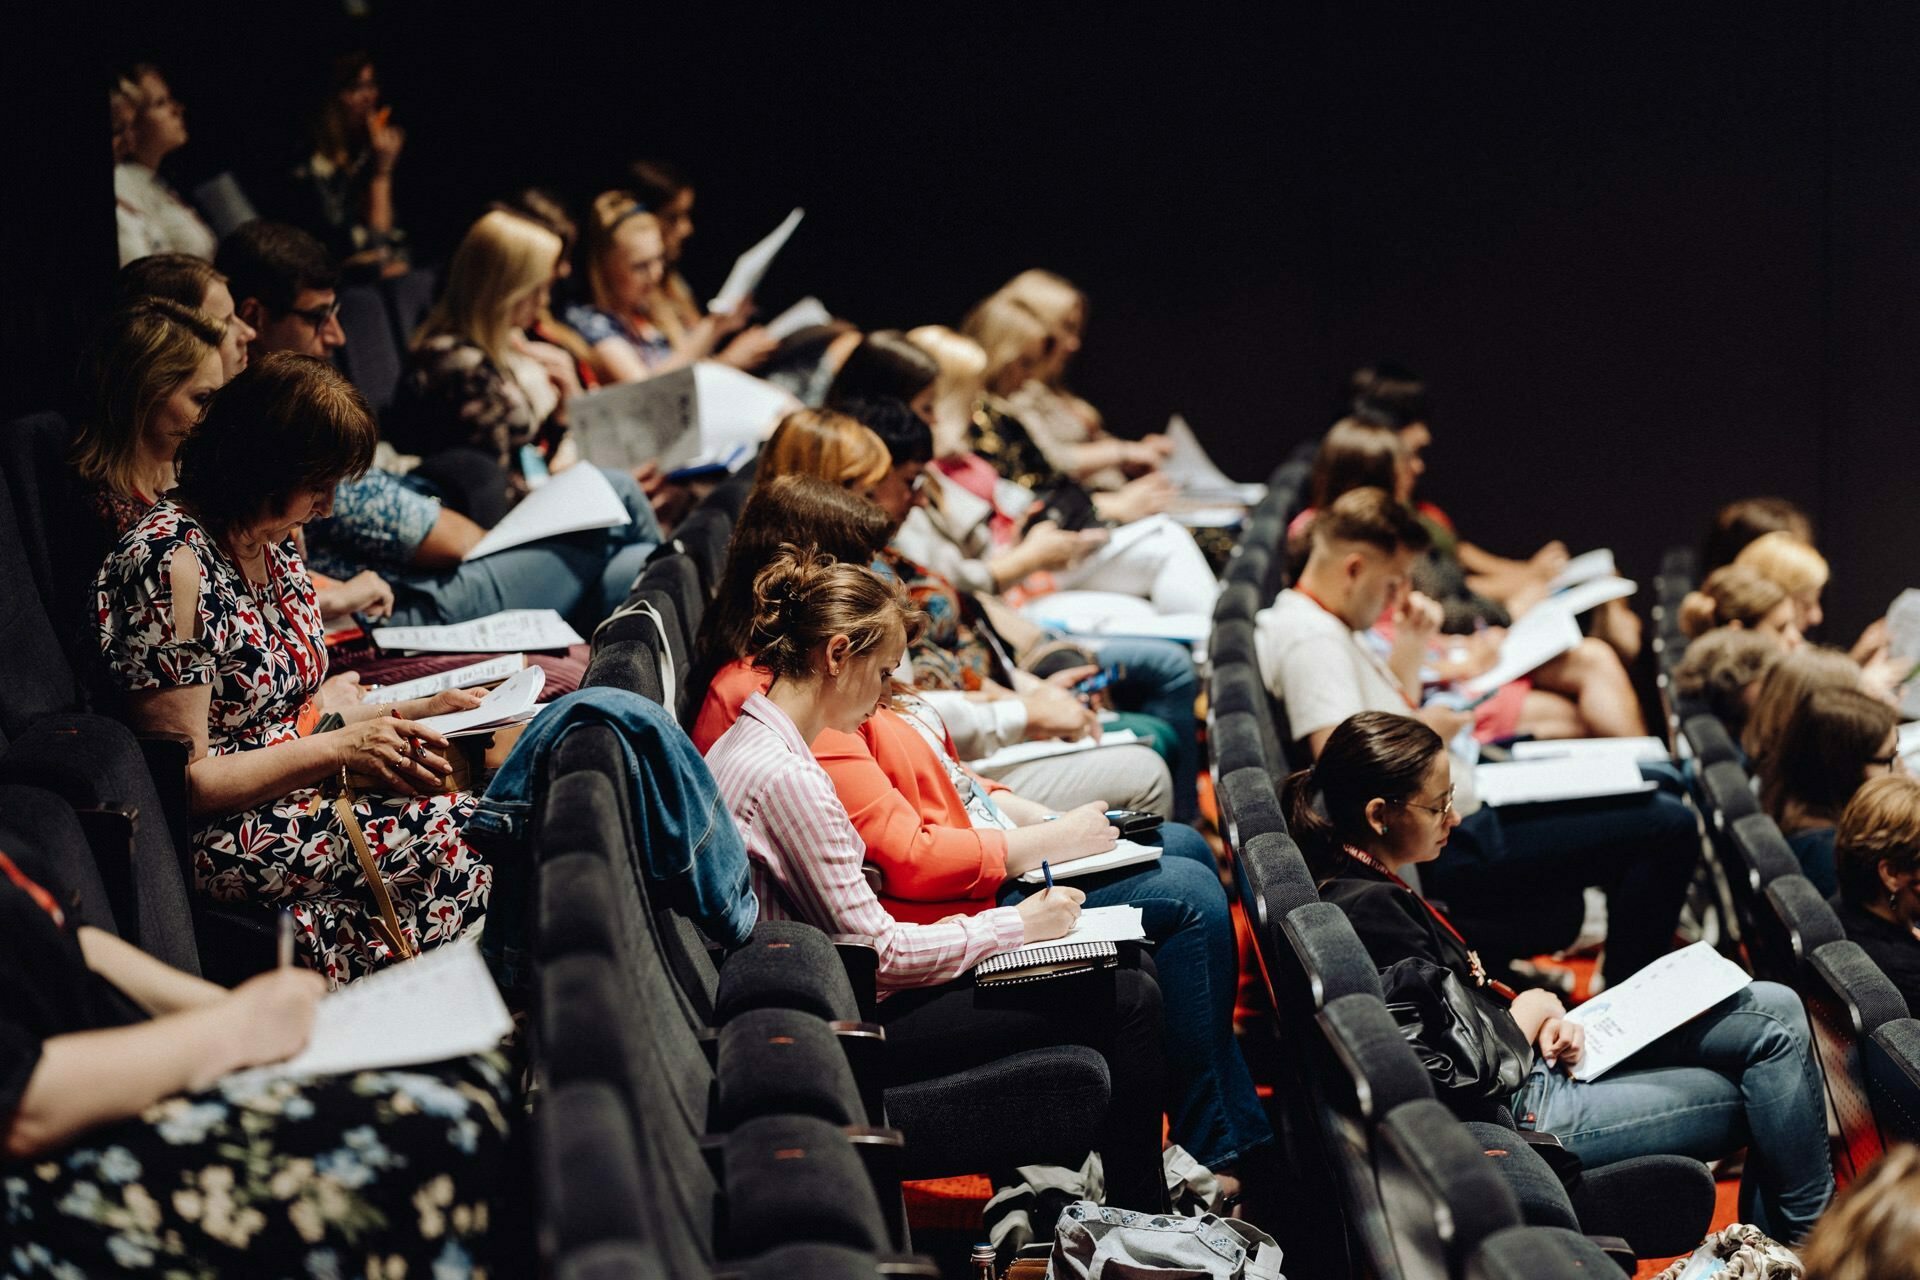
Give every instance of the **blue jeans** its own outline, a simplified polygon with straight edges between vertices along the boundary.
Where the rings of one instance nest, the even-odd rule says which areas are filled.
[[[601,468],[633,520],[629,525],[554,537],[506,550],[440,571],[411,570],[387,575],[396,596],[391,626],[435,625],[466,621],[508,609],[550,608],[566,616],[585,634],[623,603],[649,554],[664,539],[649,501],[628,472]]]
[[[1804,1236],[1831,1198],[1835,1187],[1829,1159],[1822,1078],[1810,1047],[1811,1035],[1804,1008],[1794,991],[1771,982],[1756,982],[1653,1043],[1593,1083],[1576,1082],[1537,1058],[1513,1105],[1520,1127],[1553,1133],[1588,1166],[1599,1166],[1645,1154],[1679,1154],[1709,1161],[1750,1146],[1740,1197],[1740,1219],[1789,1244]]]
[[[1154,958],[1164,999],[1165,1050],[1174,1097],[1169,1108],[1172,1136],[1199,1161],[1212,1169],[1228,1169],[1248,1152],[1274,1138],[1232,1029],[1238,974],[1235,935],[1213,854],[1203,837],[1188,826],[1169,823],[1145,843],[1161,843],[1164,857],[1147,867],[1121,869],[1069,882],[1086,892],[1086,906],[1135,905],[1142,908],[1144,929],[1155,945]],[[1001,904],[1017,904],[1035,888],[1014,879],[1000,893]]]
[[[1165,721],[1173,730],[1174,749],[1167,759],[1173,787],[1174,821],[1189,824],[1197,815],[1198,746],[1194,708],[1199,686],[1189,650],[1174,642],[1143,638],[1116,638],[1092,640],[1081,638],[1075,641],[1095,652],[1103,666],[1124,667],[1125,675],[1110,686],[1116,708],[1144,713]]]
[[[1461,822],[1438,860],[1421,868],[1422,889],[1431,897],[1442,900],[1464,934],[1484,947],[1490,960],[1563,947],[1569,938],[1544,938],[1524,933],[1545,900],[1589,886],[1602,887],[1609,903],[1604,972],[1616,983],[1670,949],[1674,927],[1701,848],[1694,812],[1666,787],[1680,784],[1670,771],[1650,766],[1642,771],[1663,788],[1646,794],[1564,803],[1481,809]]]
[[[714,941],[729,948],[745,941],[759,916],[745,845],[702,758],[669,711],[636,693],[612,687],[590,687],[565,695],[546,706],[522,733],[465,826],[465,835],[492,863],[496,881],[485,936],[489,955],[506,956],[525,946],[531,859],[526,848],[530,821],[547,782],[549,755],[565,735],[584,724],[611,726],[621,746],[638,871],[645,879],[651,900],[687,915]]]

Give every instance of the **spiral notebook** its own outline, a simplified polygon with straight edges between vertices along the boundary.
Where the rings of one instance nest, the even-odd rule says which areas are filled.
[[[1084,909],[1075,928],[1060,938],[1029,944],[981,961],[973,971],[976,983],[983,986],[1012,985],[1035,982],[1054,977],[1114,967],[1118,960],[1118,943],[1145,939],[1140,907],[1120,906]]]

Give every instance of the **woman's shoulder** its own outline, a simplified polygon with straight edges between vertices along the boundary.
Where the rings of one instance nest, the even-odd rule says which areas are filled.
[[[103,568],[103,574],[110,577],[137,577],[158,572],[178,547],[188,547],[204,557],[212,542],[205,529],[171,500],[163,500],[146,510],[127,527]]]
[[[616,318],[609,312],[586,302],[576,302],[564,307],[560,319],[583,338],[591,346],[612,338],[626,338],[627,334]]]

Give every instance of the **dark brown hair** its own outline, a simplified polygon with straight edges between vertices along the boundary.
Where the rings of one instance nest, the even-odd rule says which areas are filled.
[[[225,278],[206,260],[182,252],[146,255],[122,266],[116,278],[116,286],[122,302],[131,302],[143,297],[159,297],[199,311],[202,307],[207,289],[214,282],[224,282]]]
[[[1759,763],[1760,794],[1764,806],[1777,822],[1785,822],[1789,807],[1797,804],[1805,815],[1834,822],[1861,785],[1865,767],[1878,757],[1885,741],[1899,723],[1895,709],[1878,699],[1855,688],[1816,688],[1806,695],[1788,719],[1781,739]]]
[[[933,384],[939,376],[939,366],[933,357],[914,344],[899,330],[879,330],[868,333],[852,351],[830,384],[825,401],[828,408],[839,408],[845,402],[856,399],[896,398],[909,402]]]
[[[1809,544],[1813,543],[1813,524],[1806,512],[1795,503],[1780,497],[1765,496],[1738,500],[1725,505],[1716,512],[1704,542],[1702,572],[1707,573],[1732,562],[1745,546],[1768,532],[1787,532]]]
[[[197,431],[182,444],[178,456],[179,484],[174,494],[214,533],[221,534],[283,508],[299,491],[327,489],[364,473],[372,461],[377,435],[373,415],[357,389],[328,362],[317,357],[277,351],[251,364],[215,395]]]
[[[808,553],[865,565],[886,545],[892,525],[885,511],[860,495],[813,475],[793,474],[755,485],[736,523],[714,600],[704,613],[696,646],[697,656],[690,684],[702,691],[723,664],[747,655],[753,611],[753,585],[760,572],[787,546],[798,546]]]
[[[1920,779],[1898,774],[1865,782],[1848,803],[1838,821],[1835,845],[1836,870],[1841,895],[1858,906],[1877,900],[1887,893],[1879,877],[1879,866],[1886,862],[1897,872],[1910,872],[1920,868]]]
[[[1417,719],[1392,713],[1368,711],[1352,715],[1332,730],[1313,767],[1292,773],[1283,784],[1280,800],[1291,831],[1320,881],[1330,877],[1340,864],[1340,845],[1364,844],[1370,833],[1365,809],[1372,800],[1403,801],[1417,794],[1435,758],[1446,748],[1436,731]],[[1314,804],[1316,791],[1323,800],[1324,812]]]
[[[1430,544],[1430,535],[1411,506],[1395,499],[1388,490],[1369,487],[1346,492],[1316,515],[1313,525],[1314,546],[1340,542],[1366,544],[1389,554],[1401,549],[1424,551]]]
[[[813,674],[814,651],[837,635],[850,640],[849,657],[857,657],[876,649],[897,626],[910,642],[925,619],[897,587],[864,565],[846,563],[787,544],[754,576],[748,646],[756,664],[771,670],[776,677],[803,678]]]
[[[1386,427],[1349,418],[1336,422],[1323,439],[1315,455],[1309,491],[1311,506],[1322,511],[1343,495],[1359,488],[1377,488],[1389,493],[1395,492],[1403,449],[1396,431]]]

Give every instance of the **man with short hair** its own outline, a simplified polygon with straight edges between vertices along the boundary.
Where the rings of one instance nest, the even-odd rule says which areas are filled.
[[[1453,806],[1463,817],[1441,857],[1421,870],[1425,890],[1448,903],[1464,932],[1502,950],[1505,958],[1557,949],[1572,940],[1539,922],[1542,904],[1567,904],[1569,921],[1578,919],[1578,890],[1588,885],[1604,888],[1608,899],[1607,976],[1615,983],[1667,951],[1700,846],[1694,814],[1679,798],[1662,790],[1565,804],[1533,804],[1501,810],[1478,806],[1471,763],[1455,757]],[[1440,606],[1408,588],[1410,564],[1429,539],[1412,508],[1378,488],[1363,488],[1344,494],[1313,522],[1309,559],[1299,578],[1256,618],[1256,642],[1263,683],[1284,705],[1292,731],[1314,757],[1336,726],[1358,711],[1387,711],[1418,717],[1449,741],[1473,723],[1471,713],[1421,704],[1420,664],[1440,622]],[[1361,635],[1391,609],[1395,635],[1387,657],[1380,658]]]
[[[337,316],[339,272],[323,245],[309,233],[288,225],[254,219],[233,231],[221,243],[215,259],[216,268],[227,277],[238,315],[257,332],[248,352],[254,360],[276,350],[326,357],[346,342]]]

